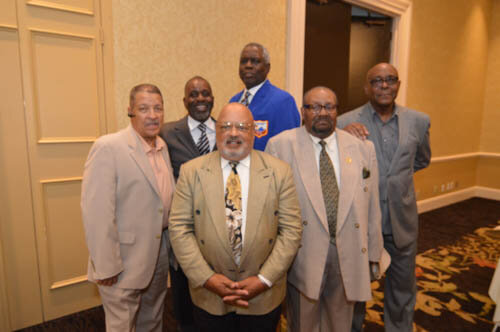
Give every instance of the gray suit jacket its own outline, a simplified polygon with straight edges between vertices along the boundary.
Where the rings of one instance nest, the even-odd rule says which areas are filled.
[[[140,289],[145,288],[151,280],[156,265],[161,239],[164,214],[170,211],[163,211],[163,205],[153,170],[145,153],[141,142],[131,126],[118,132],[100,137],[91,148],[85,166],[82,185],[81,206],[87,244],[90,256],[88,270],[89,281],[108,278],[120,273],[116,286],[121,288]],[[162,154],[171,175],[170,161],[167,150],[163,149]],[[173,176],[170,180],[173,187],[174,183]]]
[[[426,167],[430,164],[431,154],[429,136],[430,119],[428,115],[397,105],[399,112],[398,120],[399,132],[399,145],[388,169],[382,169],[380,158],[382,158],[381,147],[378,143],[374,142],[375,148],[379,162],[379,171],[380,175],[379,184],[381,205],[387,201],[394,240],[397,247],[403,248],[417,240],[418,234],[418,217],[413,177],[414,172]],[[340,116],[337,120],[337,127],[342,128],[351,123],[356,122],[363,123],[372,134],[377,129],[374,125],[371,110],[371,105],[367,103],[361,107]],[[369,135],[367,139],[373,141],[373,137]]]
[[[170,157],[175,179],[178,178],[181,165],[190,160],[200,156],[200,154],[190,132],[187,121],[188,117],[186,116],[177,121],[165,123],[161,128],[160,135],[165,142],[167,142]],[[216,150],[216,146],[214,146],[214,150]]]
[[[340,173],[340,191],[337,220],[336,241],[342,278],[346,292],[347,299],[351,301],[366,301],[371,299],[369,261],[378,262],[382,251],[381,217],[378,199],[378,172],[375,151],[371,143],[362,141],[341,130],[337,130],[337,142],[339,151]],[[319,299],[330,240],[328,224],[317,163],[314,153],[313,141],[303,125],[302,127],[286,131],[270,139],[266,147],[266,151],[289,163],[293,170],[304,226],[301,247],[289,273],[288,281],[310,299]]]
[[[219,151],[214,152],[188,162],[182,166],[173,201],[169,227],[171,242],[176,256],[189,280],[191,297],[195,305],[214,315],[221,315],[234,311],[240,314],[260,315],[268,313],[280,305],[284,298],[286,289],[286,274],[299,246],[302,230],[299,207],[291,170],[287,164],[263,152],[252,150],[251,155],[248,200],[245,235],[240,266],[235,265],[231,249],[225,218],[224,187]],[[204,283],[215,273],[220,273],[235,281],[260,274],[272,283],[272,287],[250,300],[248,309],[232,306],[225,304],[219,296],[203,287]]]

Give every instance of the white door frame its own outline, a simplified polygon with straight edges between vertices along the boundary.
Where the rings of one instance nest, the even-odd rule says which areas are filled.
[[[397,101],[402,105],[406,105],[409,51],[410,43],[410,33],[412,10],[412,4],[411,0],[342,0],[348,3],[382,13],[393,18],[391,52],[390,61],[398,70],[401,83]],[[304,48],[305,30],[306,0],[288,0],[287,34],[286,81],[286,89],[294,96],[299,108],[302,103],[304,63]]]

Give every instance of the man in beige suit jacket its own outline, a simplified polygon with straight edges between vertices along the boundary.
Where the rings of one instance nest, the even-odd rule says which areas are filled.
[[[142,84],[131,89],[128,113],[132,125],[116,133],[100,137],[92,147],[85,165],[82,188],[81,205],[87,243],[89,251],[88,280],[97,283],[105,311],[106,331],[162,331],[163,305],[167,287],[169,238],[166,230],[170,206],[175,184],[166,145],[157,135],[163,122],[163,99],[157,86]]]
[[[216,128],[217,151],[190,161],[182,165],[172,205],[170,220],[170,234],[172,246],[176,257],[189,280],[190,292],[195,307],[194,320],[199,331],[275,331],[280,315],[280,305],[285,296],[287,271],[298,249],[302,231],[299,207],[291,169],[287,164],[265,153],[252,149],[254,137],[254,125],[251,113],[244,105],[233,103],[224,107],[219,116]],[[236,259],[229,238],[230,232],[226,223],[225,182],[230,173],[237,174],[241,182],[242,248],[240,259]],[[230,166],[231,162],[237,162],[237,166]]]
[[[382,238],[380,226],[381,217],[378,199],[378,174],[376,157],[373,145],[369,142],[364,142],[341,130],[335,130],[337,99],[332,90],[322,87],[315,87],[305,94],[302,115],[305,126],[286,131],[269,140],[266,151],[289,163],[292,168],[299,198],[304,228],[301,247],[289,273],[288,302],[288,323],[289,331],[323,332],[328,331],[350,331],[353,312],[354,301],[367,300],[371,298],[370,281],[370,265],[377,267],[382,251]],[[322,144],[327,153],[322,161],[332,164],[335,174],[331,174],[337,183],[338,203],[327,203],[339,207],[331,212],[330,225],[327,216],[327,208],[324,195],[325,178],[320,178],[322,170],[321,162]]]

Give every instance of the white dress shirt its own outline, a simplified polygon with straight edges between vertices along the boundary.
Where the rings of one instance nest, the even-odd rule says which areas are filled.
[[[245,88],[241,97],[239,101],[239,103],[242,103],[244,99],[245,95],[247,91],[250,93],[248,99],[248,104],[249,106],[253,99],[253,98],[255,95],[267,80],[264,80],[263,82],[258,85],[255,86],[248,90]]]
[[[206,126],[206,133],[209,143],[210,151],[213,151],[216,143],[215,122],[210,116],[204,123]],[[189,115],[187,120],[189,129],[194,142],[197,145],[201,135],[201,131],[198,127],[200,122],[194,119]]]
[[[242,202],[242,223],[241,227],[242,241],[242,248],[244,244],[246,224],[247,208],[248,198],[250,170],[250,154],[240,161],[236,167],[237,172],[240,179],[241,186]],[[228,161],[221,156],[221,165],[223,176],[224,189],[225,189],[227,180],[231,172],[232,168]],[[272,283],[261,275],[259,273],[258,278],[269,287],[272,287]]]
[[[338,148],[336,132],[334,131],[331,135],[324,139],[323,139],[326,143],[326,150],[334,167],[337,184],[339,191],[341,187],[340,178],[340,171],[339,152]],[[322,147],[319,143],[321,139],[310,134],[309,134],[313,141],[313,145],[314,149],[316,162],[318,169],[318,174],[320,169],[319,160]]]

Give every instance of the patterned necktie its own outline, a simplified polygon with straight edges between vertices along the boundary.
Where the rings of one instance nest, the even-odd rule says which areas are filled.
[[[249,104],[249,100],[250,92],[247,90],[245,93],[243,100],[241,102],[244,106],[248,106]]]
[[[201,135],[197,144],[198,152],[199,150],[200,155],[202,155],[206,154],[210,152],[210,148],[208,138],[206,134],[206,130],[207,128],[205,124],[201,122],[198,126],[201,132]]]
[[[232,170],[227,180],[225,193],[226,221],[229,233],[229,241],[236,264],[239,266],[242,249],[242,235],[241,231],[242,221],[242,199],[240,178],[239,177],[236,168],[239,162],[230,162]]]
[[[334,168],[330,158],[326,150],[326,142],[322,139],[319,143],[322,147],[320,154],[320,178],[324,202],[325,205],[330,235],[330,243],[335,244],[337,217],[337,213],[339,194]]]

